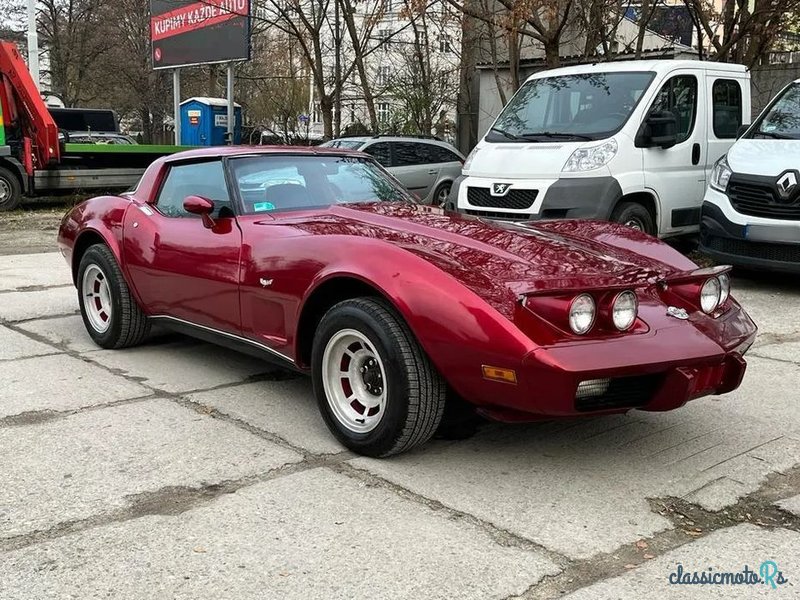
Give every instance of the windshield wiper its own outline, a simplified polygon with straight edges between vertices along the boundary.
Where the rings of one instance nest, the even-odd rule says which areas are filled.
[[[773,132],[756,131],[754,135],[759,135],[775,139],[799,139],[789,135]]]
[[[495,127],[491,127],[490,130],[491,131],[498,133],[502,135],[508,139],[515,140],[520,140],[525,139],[521,137],[499,128]]]
[[[586,135],[573,133],[544,131],[542,132],[525,132],[519,137],[526,139],[535,137],[558,138],[572,138],[590,141],[596,139]]]

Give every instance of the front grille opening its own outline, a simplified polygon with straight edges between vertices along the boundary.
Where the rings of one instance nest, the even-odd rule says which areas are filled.
[[[523,213],[512,213],[489,211],[483,211],[467,209],[464,209],[464,212],[472,216],[503,220],[517,220],[515,221],[530,220],[531,215]]]
[[[585,412],[624,408],[634,408],[643,406],[651,400],[661,383],[663,374],[587,380],[580,382],[576,390],[575,403],[575,409],[580,412]]]
[[[744,240],[714,236],[709,236],[704,242],[707,248],[721,253],[778,262],[793,263],[800,263],[800,245],[758,242],[752,242]]]
[[[511,189],[503,196],[492,196],[489,188],[475,187],[469,187],[467,193],[467,198],[470,205],[477,207],[484,207],[517,210],[524,210],[532,207],[538,195],[538,190],[522,189]]]
[[[747,215],[768,218],[775,218],[787,220],[800,220],[800,197],[797,192],[789,199],[781,199],[773,185],[760,182],[755,182],[741,179],[741,176],[733,176],[730,182],[727,191],[732,205],[737,212]]]

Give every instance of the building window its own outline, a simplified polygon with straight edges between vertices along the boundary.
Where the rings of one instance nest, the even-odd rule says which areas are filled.
[[[439,50],[444,53],[448,53],[452,51],[451,44],[450,36],[447,34],[441,34],[439,41]]]
[[[390,104],[387,102],[378,102],[377,105],[377,115],[378,119],[381,124],[386,124],[389,122],[390,114]]]
[[[385,49],[387,47],[391,44],[391,38],[392,34],[391,30],[387,29],[379,29],[378,32],[378,37],[379,43],[383,45]]]
[[[391,66],[379,66],[378,71],[378,85],[385,86],[389,85],[391,81]]]
[[[393,0],[382,0],[381,4],[382,10],[384,14],[389,13],[391,13],[393,9]]]

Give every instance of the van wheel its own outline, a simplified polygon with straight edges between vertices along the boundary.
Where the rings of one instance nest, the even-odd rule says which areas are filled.
[[[0,167],[0,211],[9,211],[18,207],[22,199],[22,195],[21,186],[19,180],[12,172],[7,169]]]
[[[635,202],[622,202],[616,207],[611,216],[611,221],[631,228],[652,235],[657,233],[652,215],[643,205]]]

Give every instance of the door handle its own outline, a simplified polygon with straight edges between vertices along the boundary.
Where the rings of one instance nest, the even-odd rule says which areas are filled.
[[[428,174],[433,175],[437,174],[438,173],[438,169],[433,169],[428,171]]]
[[[692,165],[698,165],[700,160],[701,151],[701,147],[699,143],[694,143],[692,149]]]

